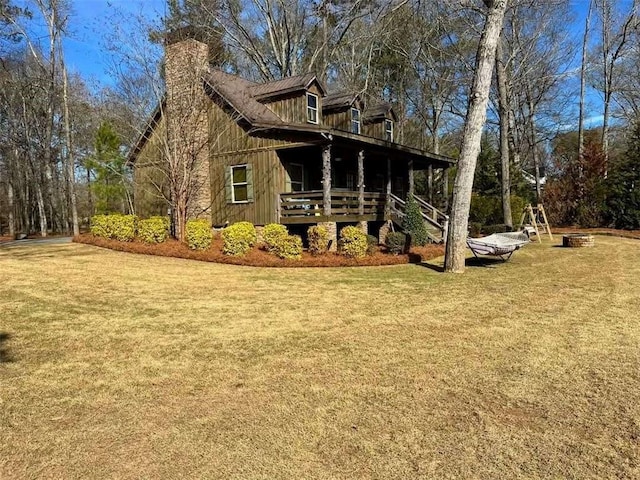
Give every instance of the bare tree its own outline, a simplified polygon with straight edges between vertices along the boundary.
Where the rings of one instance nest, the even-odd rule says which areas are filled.
[[[472,188],[475,169],[480,148],[482,131],[485,123],[497,45],[507,5],[507,0],[483,0],[487,10],[486,19],[478,47],[475,73],[463,135],[462,147],[458,163],[458,169],[455,180],[445,258],[445,272],[464,273],[467,230]]]
[[[616,14],[612,0],[594,0],[600,17],[602,42],[601,47],[601,69],[602,78],[600,86],[603,94],[603,111],[602,144],[605,160],[605,177],[607,176],[609,153],[610,120],[612,99],[616,89],[618,81],[616,74],[620,62],[628,51],[630,45],[629,41],[633,33],[640,26],[637,9],[638,7],[637,0],[633,0],[630,10],[625,15]],[[621,23],[615,22],[615,15],[622,19]]]
[[[593,0],[589,0],[589,5],[587,15],[585,20],[585,24],[582,47],[582,53],[580,77],[579,117],[578,122],[578,154],[579,158],[582,158],[584,151],[584,118],[586,86],[587,60],[589,31],[593,7]]]
[[[504,224],[510,227],[513,226],[511,207],[510,163],[509,146],[509,109],[507,73],[504,61],[504,54],[502,45],[503,41],[501,36],[498,42],[496,54],[496,79],[498,94],[499,135],[500,149],[501,173],[501,190],[503,217]]]

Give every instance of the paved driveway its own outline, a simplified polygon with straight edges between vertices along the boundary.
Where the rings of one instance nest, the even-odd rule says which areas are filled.
[[[47,237],[45,238],[34,238],[19,240],[15,240],[0,242],[0,248],[8,247],[21,246],[35,245],[50,244],[59,244],[70,243],[73,237]]]

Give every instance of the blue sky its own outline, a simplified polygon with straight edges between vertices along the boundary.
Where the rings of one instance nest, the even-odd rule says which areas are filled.
[[[71,28],[71,36],[65,40],[65,54],[69,68],[80,73],[85,77],[89,77],[100,83],[110,83],[108,72],[108,55],[102,47],[102,43],[109,32],[106,27],[110,25],[108,18],[122,14],[134,16],[143,15],[148,18],[156,18],[164,13],[165,0],[72,0],[73,12],[70,22]],[[588,0],[568,0],[576,12],[575,28],[579,32],[583,27]]]
[[[110,60],[109,53],[104,47],[106,40],[113,32],[115,24],[120,28],[135,28],[137,24],[131,20],[140,17],[150,20],[155,19],[164,14],[166,0],[71,0],[72,12],[69,22],[69,35],[64,39],[65,55],[68,67],[79,74],[88,81],[90,88],[97,90],[102,86],[110,84],[109,66]],[[589,0],[568,0],[575,13],[572,28],[578,40],[583,28]],[[587,99],[596,113],[599,109],[600,100],[597,92],[591,90]],[[44,32],[44,24],[37,20],[34,33],[40,29]],[[602,116],[595,114],[589,123],[600,121]],[[41,39],[46,42],[46,34]]]

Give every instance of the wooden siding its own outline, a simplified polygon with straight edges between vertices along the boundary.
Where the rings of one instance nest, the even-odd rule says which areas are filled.
[[[265,105],[269,108],[285,122],[290,123],[307,124],[307,112],[306,91],[299,91],[285,97],[281,97],[270,102],[265,102]],[[309,87],[308,92],[312,93],[318,96],[318,111],[319,125],[322,125],[323,120],[322,111],[322,97],[320,91],[315,83]]]
[[[212,104],[209,114],[210,134],[210,168],[212,203],[211,220],[213,225],[217,226],[240,221],[248,221],[258,225],[263,225],[277,221],[278,194],[285,189],[287,176],[284,167],[280,161],[276,150],[289,144],[287,141],[249,136],[243,128],[217,104]],[[231,165],[241,165],[251,163],[253,170],[253,193],[254,201],[249,203],[227,203],[225,192],[225,172]]]
[[[351,132],[351,113],[349,109],[345,111],[326,112],[324,117],[325,121],[325,125],[335,129],[344,131]]]
[[[380,119],[380,120],[373,123],[367,123],[363,124],[362,128],[362,132],[364,135],[384,140],[386,140],[385,123],[384,119]]]
[[[135,213],[142,218],[147,218],[154,215],[166,215],[168,210],[168,204],[165,199],[168,195],[168,186],[163,169],[164,156],[163,151],[164,142],[161,140],[166,133],[166,124],[162,117],[158,124],[153,130],[150,137],[137,155],[134,170],[134,203]]]

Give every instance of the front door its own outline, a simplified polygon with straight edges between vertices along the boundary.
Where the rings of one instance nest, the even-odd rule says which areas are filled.
[[[304,165],[295,163],[290,163],[289,166],[288,171],[290,179],[291,191],[294,192],[305,191],[305,184]]]

